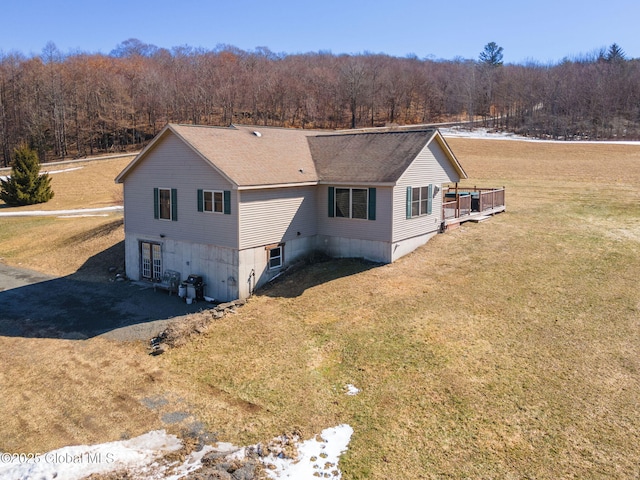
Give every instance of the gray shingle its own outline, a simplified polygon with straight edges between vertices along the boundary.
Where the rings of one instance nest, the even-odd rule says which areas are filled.
[[[413,131],[394,131],[355,133],[342,133],[330,135],[316,135],[308,138],[312,157],[315,163],[318,174],[322,181],[363,183],[370,182],[395,182],[422,150],[436,132],[434,129]]]

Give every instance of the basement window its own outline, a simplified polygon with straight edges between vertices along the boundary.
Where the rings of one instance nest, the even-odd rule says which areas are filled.
[[[266,247],[267,253],[268,265],[268,269],[271,270],[282,268],[284,261],[284,244],[279,244]]]

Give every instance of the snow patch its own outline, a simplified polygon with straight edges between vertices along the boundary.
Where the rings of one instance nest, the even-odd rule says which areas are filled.
[[[282,479],[287,478],[303,480],[313,480],[319,478],[327,478],[338,479],[342,478],[338,465],[339,458],[346,451],[353,432],[353,428],[346,424],[323,430],[320,436],[303,442],[297,446],[299,456],[295,459],[289,459],[270,456],[263,460],[267,467],[266,472],[271,479]]]
[[[357,395],[361,390],[351,384],[347,384],[345,387],[346,391],[346,395],[353,396]]]
[[[106,217],[109,215],[107,214],[75,214],[71,215],[60,215],[56,218],[72,218],[91,217]]]
[[[469,138],[476,139],[503,140],[510,140],[531,142],[544,143],[560,143],[564,144],[571,143],[598,144],[633,145],[640,146],[640,141],[607,141],[553,140],[532,138],[507,132],[498,132],[485,128],[448,127],[439,129],[443,137]]]
[[[202,467],[202,458],[211,451],[227,454],[227,459],[245,459],[248,448],[256,452],[257,446],[240,448],[228,443],[219,442],[215,446],[207,446],[187,456],[182,463],[168,463],[162,457],[183,447],[181,439],[163,430],[158,430],[127,440],[107,443],[91,446],[69,446],[27,459],[9,454],[0,453],[0,479],[43,480],[80,480],[92,474],[105,474],[125,470],[131,480],[178,480]],[[273,480],[282,479],[313,480],[320,478],[341,479],[341,473],[338,467],[339,458],[347,449],[354,430],[349,425],[343,424],[323,430],[320,435],[312,439],[296,443],[297,458],[288,458],[272,453],[259,459],[264,465],[268,476]]]
[[[52,174],[63,173],[78,170],[83,168],[85,167],[80,166],[78,167],[74,167],[65,169],[57,170],[46,170],[41,173],[45,174]]]
[[[20,463],[20,458],[14,458],[7,454],[2,454],[3,461],[0,465],[0,479],[42,480],[79,480],[93,474],[103,474],[125,469],[143,478],[165,478],[159,475],[164,469],[154,461],[165,454],[182,448],[182,442],[174,435],[169,435],[163,430],[149,432],[133,439],[90,446],[71,446],[52,451],[27,460],[27,462]]]

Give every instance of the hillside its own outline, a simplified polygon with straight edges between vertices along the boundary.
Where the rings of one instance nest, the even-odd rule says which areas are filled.
[[[26,58],[16,54],[0,55],[0,166],[8,166],[14,148],[24,141],[39,152],[41,162],[136,150],[147,144],[168,122],[213,125],[245,124],[330,129],[450,122],[480,121],[484,126],[541,138],[590,140],[611,139],[640,139],[640,59],[626,59],[619,47],[551,65],[536,64],[514,65],[459,59],[452,61],[394,57],[382,54],[334,55],[330,53],[277,55],[267,50],[245,51],[225,45],[210,51],[183,46],[172,51],[134,44],[115,55],[76,53],[64,56],[52,44],[44,56]]]
[[[299,432],[305,440],[330,427],[348,423],[354,430],[348,450],[338,462],[343,478],[630,478],[637,475],[640,443],[631,440],[640,437],[640,330],[640,292],[636,286],[640,273],[640,146],[446,139],[470,176],[469,184],[507,186],[507,211],[484,223],[467,225],[437,237],[392,265],[375,266],[356,260],[332,260],[311,265],[262,290],[235,314],[209,324],[205,332],[159,356],[148,356],[147,344],[118,342],[99,337],[83,341],[0,337],[0,413],[0,452],[47,451],[67,445],[100,443],[134,437],[162,428],[184,437],[194,425],[236,445],[250,445],[287,432]],[[95,233],[117,218],[53,219],[38,221],[27,219],[2,220],[0,258],[39,269],[47,257],[69,258],[73,269],[76,252],[97,253],[123,240],[120,226],[101,237]],[[108,204],[113,177],[110,173],[92,187],[97,203]],[[62,174],[72,185],[80,185],[87,168]],[[65,205],[86,203],[61,196],[56,198]],[[346,395],[347,384],[359,388],[358,395]],[[62,260],[47,268],[64,270]]]

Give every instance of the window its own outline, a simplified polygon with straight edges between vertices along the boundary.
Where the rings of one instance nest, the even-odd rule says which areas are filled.
[[[433,194],[433,185],[430,185],[422,187],[407,187],[407,218],[410,218],[432,214]]]
[[[159,219],[166,219],[171,220],[171,193],[169,189],[159,189],[159,198],[160,210]]]
[[[203,211],[210,212],[223,213],[223,191],[203,191]]]
[[[367,189],[351,189],[351,218],[367,219]]]
[[[269,270],[281,268],[283,265],[283,254],[284,244],[278,244],[280,245],[266,247],[268,255],[268,266]]]
[[[335,216],[337,217],[350,218],[350,189],[336,188],[335,193]]]
[[[230,191],[220,191],[197,189],[197,204],[199,212],[208,212],[230,214],[231,212],[231,200]]]
[[[375,220],[375,212],[376,188],[347,188],[329,187],[329,217],[351,218]]]
[[[177,221],[177,189],[161,188],[154,188],[154,218],[159,219]]]

